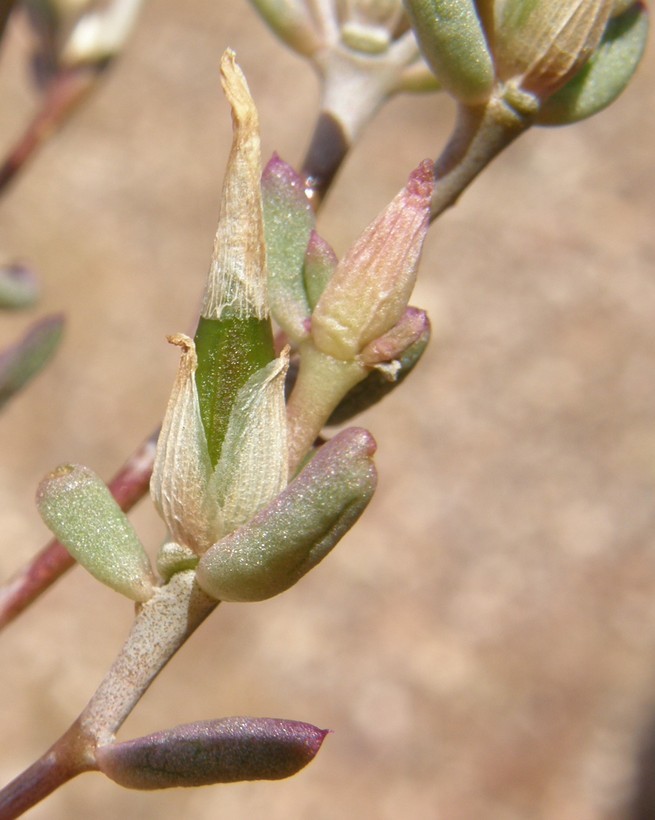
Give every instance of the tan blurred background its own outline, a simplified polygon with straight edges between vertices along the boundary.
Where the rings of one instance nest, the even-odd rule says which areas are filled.
[[[34,819],[193,818],[485,820],[602,820],[629,818],[638,751],[655,720],[655,119],[652,48],[629,90],[610,110],[577,127],[530,132],[502,156],[430,233],[414,302],[430,311],[435,339],[421,367],[398,394],[360,420],[378,438],[379,491],[364,519],[323,565],[287,594],[263,604],[222,606],[158,680],[120,733],[123,739],[186,721],[241,714],[295,718],[333,729],[315,763],[292,781],[153,793],[126,792],[94,773],[69,784],[30,814]],[[298,164],[306,147],[316,106],[317,82],[303,63],[274,40],[244,0],[159,0],[148,5],[128,51],[93,98],[39,156],[0,204],[1,259],[29,259],[43,275],[43,298],[31,316],[63,309],[70,324],[57,360],[0,419],[0,571],[7,578],[49,537],[32,504],[40,477],[61,461],[82,461],[107,478],[160,419],[177,360],[164,335],[191,327],[208,263],[230,133],[228,109],[219,92],[217,65],[223,47],[235,47],[260,109],[264,148]],[[0,636],[0,778],[6,782],[41,753],[78,714],[118,649],[131,621],[130,604],[76,569]],[[379,114],[348,161],[321,216],[320,229],[340,253],[398,189],[412,167],[444,145],[454,112],[445,97],[398,97]],[[37,104],[24,63],[27,42],[18,30],[0,58],[0,146],[8,148]],[[133,517],[153,553],[163,531],[146,502]],[[29,315],[0,315],[0,343],[8,343],[29,323]]]

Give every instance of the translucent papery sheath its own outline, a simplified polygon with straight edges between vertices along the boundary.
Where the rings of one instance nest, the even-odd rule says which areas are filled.
[[[251,518],[284,488],[287,478],[287,447],[284,396],[284,377],[289,363],[286,353],[255,373],[238,392],[230,416],[219,463],[212,469],[200,413],[195,374],[197,364],[194,343],[189,337],[179,334],[169,340],[183,349],[179,369],[167,410],[158,444],[151,484],[151,495],[174,541],[200,554],[220,538]]]

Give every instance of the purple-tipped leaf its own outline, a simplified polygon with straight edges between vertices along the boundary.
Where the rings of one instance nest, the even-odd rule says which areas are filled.
[[[47,364],[54,354],[61,340],[64,326],[64,319],[62,315],[51,315],[37,321],[20,340],[0,353],[0,408],[19,391]]]
[[[303,277],[303,267],[310,234],[314,226],[314,216],[301,179],[291,166],[274,154],[262,173],[262,193],[264,224],[269,275],[269,296],[272,315],[292,341],[297,342],[307,335],[306,321],[311,314]]]
[[[97,751],[97,763],[101,772],[123,787],[144,790],[198,786],[249,780],[278,780],[294,775],[309,763],[318,752],[327,732],[307,723],[269,718],[231,717],[188,724],[129,741],[100,747]]]
[[[401,384],[418,363],[428,344],[430,337],[430,325],[428,317],[423,311],[410,307],[399,324],[387,334],[369,345],[362,353],[362,358],[367,350],[372,357],[374,352],[378,357],[378,363],[393,360],[398,363],[395,369],[387,369],[379,366],[372,369],[368,376],[349,391],[333,412],[328,420],[327,425],[341,425],[378,403]],[[401,345],[404,338],[415,338],[402,352],[398,353],[397,348]],[[398,327],[408,320],[404,328]]]
[[[34,304],[39,294],[39,287],[37,278],[33,270],[22,264],[11,264],[0,267],[0,308],[17,309],[28,307]]]
[[[386,333],[374,340],[362,350],[359,356],[359,361],[364,364],[372,366],[397,360],[411,347],[421,340],[428,340],[430,333],[430,324],[426,313],[418,308],[408,307],[398,322]]]
[[[266,599],[286,590],[323,559],[361,515],[373,494],[376,484],[376,473],[372,458],[376,445],[371,435],[363,429],[351,428],[342,432],[322,447],[300,474],[272,503],[247,524],[214,545],[202,556],[197,569],[198,583],[205,592],[219,601],[253,601]]]

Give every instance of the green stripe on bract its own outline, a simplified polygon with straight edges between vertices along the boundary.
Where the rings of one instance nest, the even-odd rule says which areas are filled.
[[[212,466],[216,466],[220,456],[227,425],[236,395],[253,373],[268,364],[275,356],[273,345],[273,335],[270,319],[245,318],[230,317],[225,310],[221,319],[200,319],[195,339],[198,362],[196,377],[201,416]]]
[[[218,462],[230,414],[236,395],[252,374],[266,365],[274,358],[273,336],[270,320],[266,319],[230,317],[225,310],[220,320],[200,318],[195,338],[198,361],[196,376],[201,416],[207,440],[207,444],[212,466]]]

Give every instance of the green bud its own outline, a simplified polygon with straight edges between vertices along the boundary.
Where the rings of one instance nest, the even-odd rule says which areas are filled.
[[[166,542],[160,549],[157,556],[156,567],[161,578],[167,583],[174,574],[195,568],[198,562],[198,556],[188,547],[172,542]]]
[[[148,558],[131,524],[114,499],[104,482],[89,468],[79,465],[63,465],[48,475],[41,483],[37,491],[37,507],[44,522],[75,559],[98,580],[131,599],[141,603],[148,600],[153,593],[153,576]]]
[[[201,416],[205,430],[211,463],[215,465],[219,459],[229,417],[235,396],[251,375],[274,358],[273,340],[268,308],[266,252],[264,233],[260,181],[261,171],[259,127],[258,115],[244,76],[236,62],[234,53],[227,50],[221,61],[221,74],[224,91],[232,110],[233,142],[223,187],[220,211],[211,263],[195,340],[198,360],[196,374]]]
[[[309,724],[296,721],[267,718],[230,717],[183,725],[125,742],[100,746],[95,753],[98,769],[115,782],[126,788],[146,790],[180,787],[190,787],[250,780],[276,780],[294,775],[311,761],[319,751],[327,732]]]
[[[488,99],[492,91],[495,79],[494,65],[474,0],[405,0],[406,7],[423,56],[434,72],[440,84],[461,102],[471,105],[481,103]]]
[[[593,115],[612,103],[628,85],[642,57],[646,45],[648,30],[648,11],[642,3],[634,3],[631,7],[621,15],[613,17],[607,25],[600,44],[584,67],[560,90],[545,101],[535,119],[536,123],[542,125],[557,125],[573,123]]]
[[[295,584],[300,578],[321,561],[360,516],[373,494],[376,482],[376,472],[371,457],[376,449],[371,435],[362,429],[351,428],[341,433],[322,447],[300,474],[272,503],[247,524],[211,547],[201,558],[197,572],[198,585],[208,594],[218,600],[231,601],[258,601],[277,595]]]

